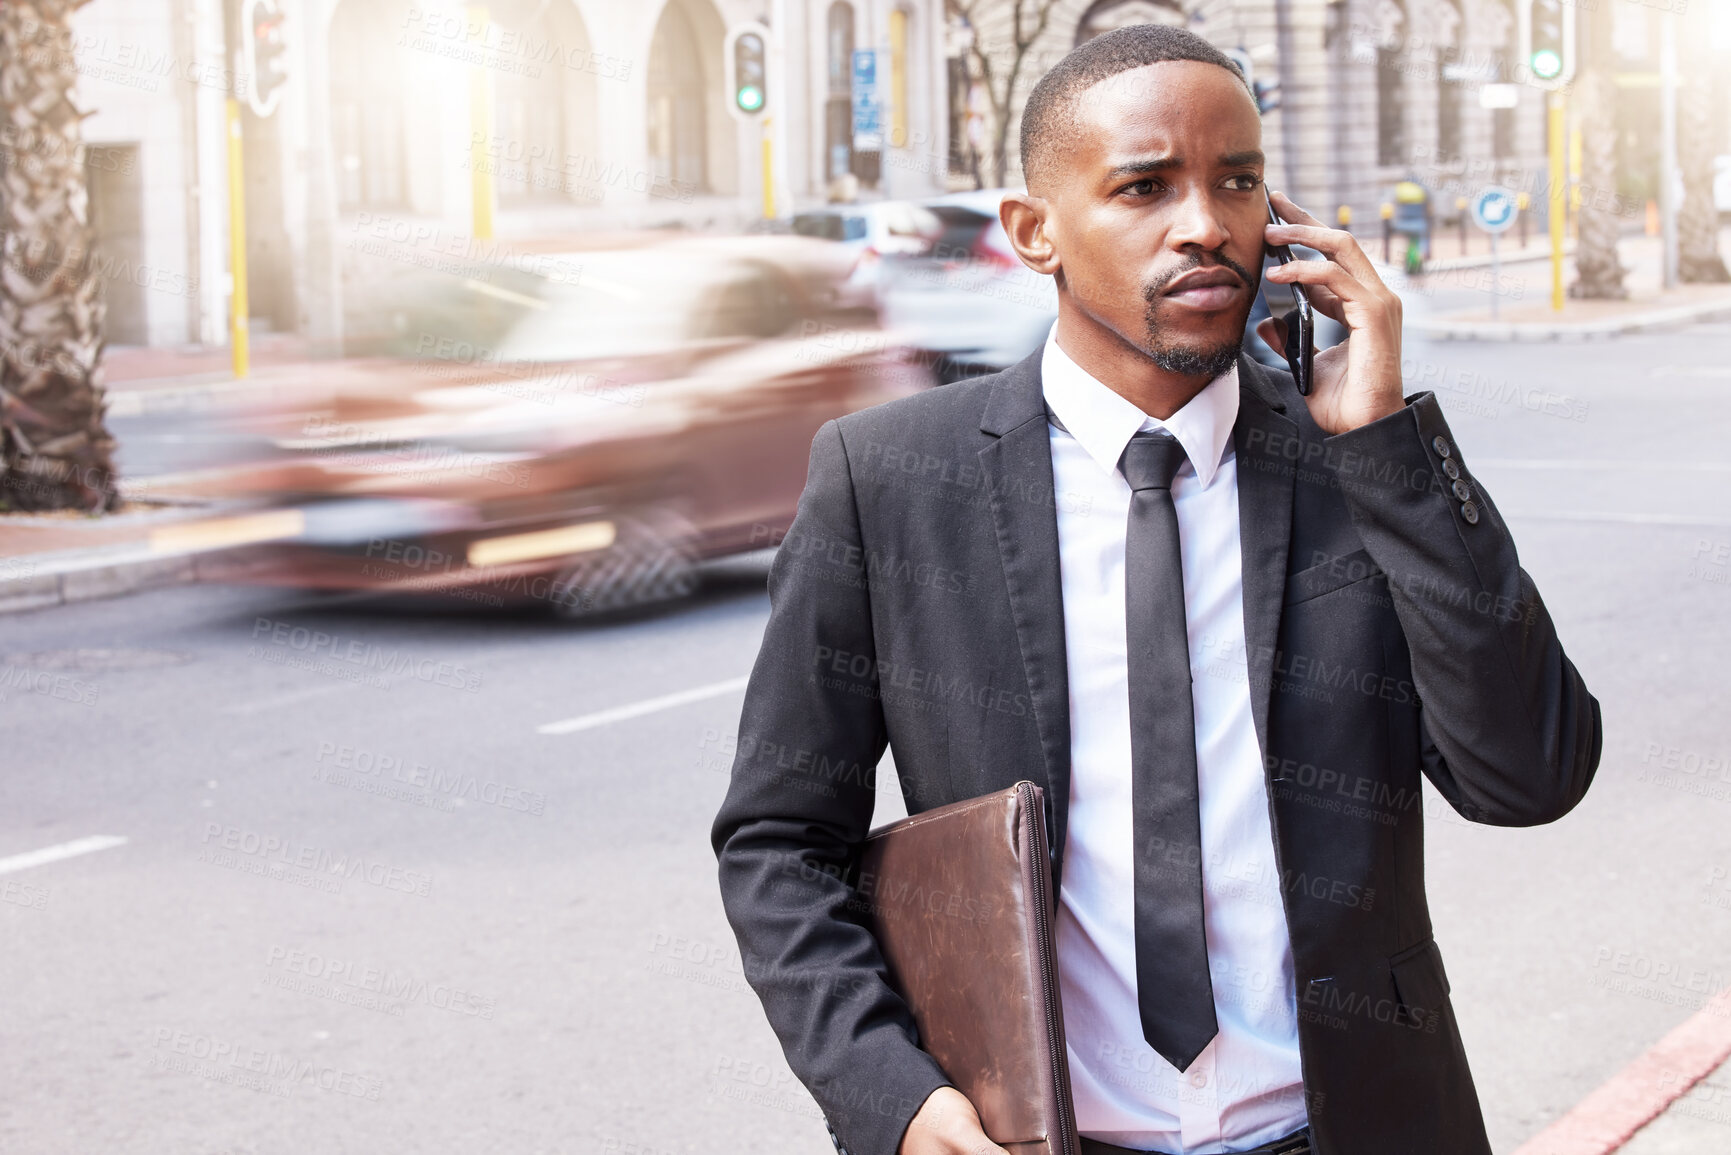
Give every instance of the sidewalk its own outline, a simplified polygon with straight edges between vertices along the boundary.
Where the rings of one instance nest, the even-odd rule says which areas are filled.
[[[236,402],[269,397],[279,390],[301,387],[315,376],[320,353],[298,335],[260,332],[251,337],[249,377],[238,380],[233,376],[231,354],[227,347],[184,346],[172,347],[110,346],[104,350],[102,364],[103,380],[108,399],[107,414],[112,417],[129,417],[207,407],[231,400]]]
[[[1548,251],[1540,251],[1537,258],[1505,259],[1496,275],[1491,272],[1489,255],[1474,255],[1428,266],[1426,275],[1408,281],[1398,270],[1378,267],[1391,287],[1425,295],[1441,289],[1477,289],[1485,303],[1458,310],[1409,316],[1406,327],[1410,335],[1435,340],[1520,341],[1583,341],[1710,321],[1731,320],[1731,284],[1711,285],[1684,284],[1669,290],[1662,289],[1660,238],[1644,236],[1625,237],[1619,245],[1629,297],[1622,301],[1566,299],[1562,311],[1551,309]],[[1573,284],[1575,275],[1571,244],[1564,262],[1564,286]],[[1492,320],[1488,294],[1499,293],[1498,316]],[[1728,234],[1722,232],[1722,252]]]
[[[1619,1155],[1699,1155],[1731,1149],[1731,1061],[1727,1061],[1673,1103],[1662,1115],[1636,1133],[1630,1141],[1619,1149]]]
[[[211,552],[284,535],[286,519],[301,516],[294,510],[260,510],[220,504],[129,502],[120,512],[98,518],[76,513],[16,514],[0,515],[0,614],[114,596],[146,589],[200,580],[201,558]]]
[[[1731,987],[1707,998],[1689,1017],[1563,1115],[1519,1147],[1513,1155],[1707,1155],[1731,1148]]]
[[[0,613],[27,610],[197,581],[201,555],[259,538],[284,511],[261,511],[226,501],[208,500],[176,483],[183,478],[122,477],[123,509],[99,518],[73,512],[0,515]],[[319,388],[313,351],[296,335],[256,333],[251,347],[251,377],[235,380],[227,348],[111,346],[104,351],[103,366],[109,416],[122,418],[276,399],[289,392],[304,394]]]

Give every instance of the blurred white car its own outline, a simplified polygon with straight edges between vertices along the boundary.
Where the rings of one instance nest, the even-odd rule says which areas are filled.
[[[876,287],[880,281],[883,260],[920,256],[928,251],[943,230],[939,217],[912,202],[886,201],[851,205],[838,205],[797,213],[791,222],[794,234],[836,242],[854,255],[854,266],[848,279],[850,288]]]
[[[1731,216],[1731,153],[1714,157],[1713,193],[1716,210],[1721,217]]]
[[[923,202],[921,207],[942,222],[942,231],[926,252],[890,261],[881,280],[882,323],[907,345],[933,355],[935,372],[945,381],[1001,369],[1018,362],[1041,344],[1057,316],[1057,293],[1051,278],[1029,270],[1015,254],[998,218],[998,206],[1008,189],[961,192]]]

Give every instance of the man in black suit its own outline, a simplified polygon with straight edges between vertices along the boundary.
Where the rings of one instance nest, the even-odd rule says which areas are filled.
[[[752,983],[795,1071],[823,1107],[838,1149],[860,1155],[997,1152],[970,1105],[925,1052],[870,933],[848,912],[850,870],[873,817],[873,771],[888,744],[910,813],[1033,780],[1045,789],[1059,897],[1056,925],[1069,1061],[1084,1152],[1315,1152],[1319,1155],[1479,1155],[1489,1150],[1423,892],[1421,774],[1468,820],[1514,827],[1555,821],[1583,797],[1601,752],[1600,709],[1567,658],[1500,514],[1472,476],[1432,394],[1401,395],[1401,307],[1354,240],[1274,195],[1285,225],[1267,225],[1257,108],[1232,63],[1190,32],[1141,25],[1080,46],[1039,83],[1022,118],[1027,194],[1006,197],[1000,217],[1024,264],[1057,280],[1061,313],[1045,349],[1011,369],[829,421],[814,439],[806,491],[770,572],[771,614],[744,704],[731,786],[713,828],[724,902]],[[1317,355],[1311,392],[1240,354],[1239,343],[1268,243],[1309,245],[1327,259],[1271,269],[1349,329],[1347,342]],[[1279,348],[1285,330],[1270,319],[1259,332]]]

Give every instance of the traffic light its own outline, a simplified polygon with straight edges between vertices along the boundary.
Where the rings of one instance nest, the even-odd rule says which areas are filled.
[[[1576,66],[1576,32],[1573,0],[1523,0],[1520,24],[1521,57],[1531,83],[1546,89],[1562,88],[1572,79]]]
[[[766,47],[764,37],[753,30],[738,34],[734,44],[733,94],[735,106],[741,112],[754,115],[763,112],[767,102],[767,76]]]
[[[243,68],[251,82],[248,89],[248,102],[255,114],[262,117],[271,115],[288,79],[287,45],[284,30],[284,16],[276,0],[245,0],[242,12],[241,30],[243,37]]]

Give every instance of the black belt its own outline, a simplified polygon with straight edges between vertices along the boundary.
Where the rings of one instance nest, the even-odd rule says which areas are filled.
[[[1308,1127],[1284,1138],[1234,1155],[1311,1155]],[[1080,1155],[1159,1155],[1159,1153],[1146,1153],[1085,1137],[1080,1137]]]

